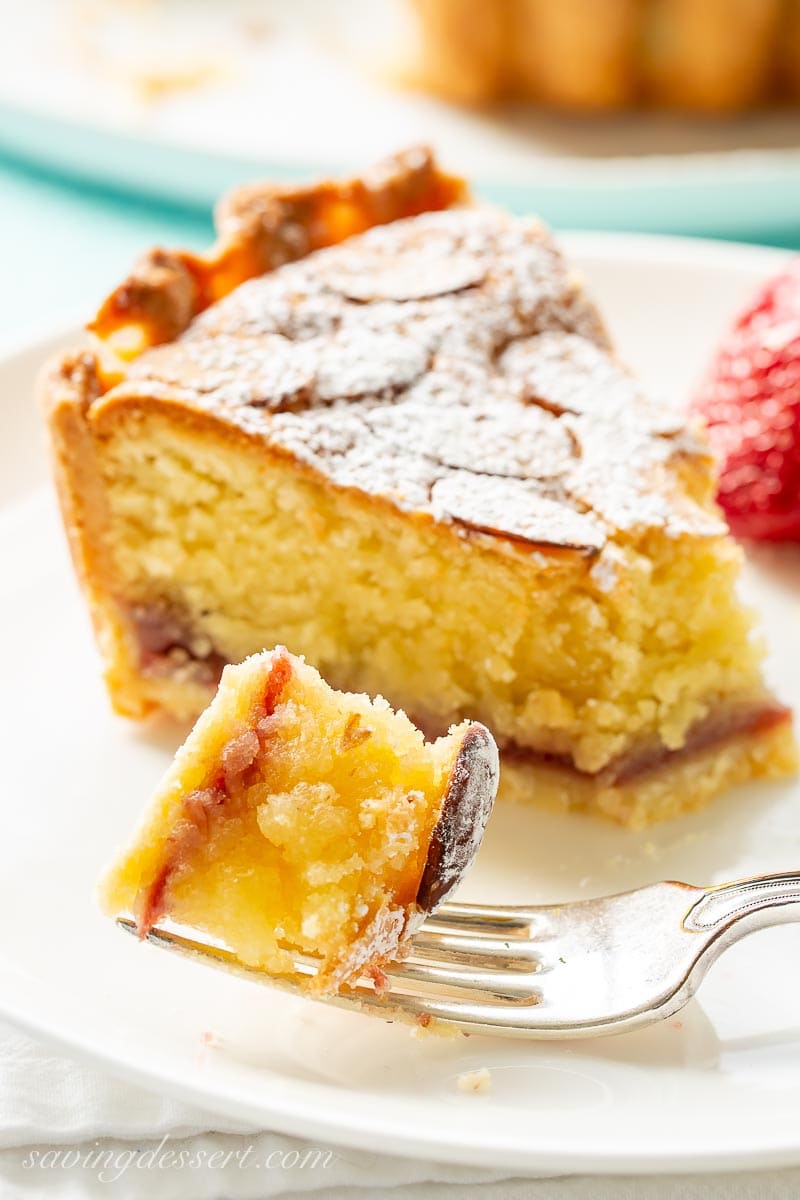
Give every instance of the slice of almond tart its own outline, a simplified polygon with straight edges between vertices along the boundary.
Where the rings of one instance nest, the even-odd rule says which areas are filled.
[[[157,709],[194,718],[210,700],[223,665],[279,643],[308,658],[337,688],[385,696],[433,736],[470,717],[490,727],[503,755],[502,795],[590,811],[636,826],[695,808],[740,781],[784,776],[796,767],[791,715],[762,680],[763,649],[736,591],[742,557],[716,507],[714,463],[704,438],[645,390],[614,354],[596,308],[546,229],[536,220],[463,204],[467,190],[420,151],[403,155],[357,180],[299,188],[251,187],[233,194],[220,210],[221,239],[209,256],[153,251],[109,298],[93,321],[96,343],[52,363],[42,385],[65,524],[96,628],[114,707],[138,719]]]

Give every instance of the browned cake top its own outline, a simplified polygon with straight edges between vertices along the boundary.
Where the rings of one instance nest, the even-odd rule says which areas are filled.
[[[615,534],[657,527],[671,534],[719,534],[724,529],[714,514],[691,500],[684,483],[687,462],[705,459],[706,452],[668,411],[644,397],[636,380],[613,358],[599,317],[541,224],[489,210],[463,209],[421,215],[381,226],[243,284],[199,316],[179,339],[142,353],[107,399],[146,394],[212,413],[319,470],[335,484],[391,499],[397,506],[517,542],[597,552]]]

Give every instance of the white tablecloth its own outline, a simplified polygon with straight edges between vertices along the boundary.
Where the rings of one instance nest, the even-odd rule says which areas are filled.
[[[258,1200],[295,1193],[315,1194],[329,1200],[496,1200],[738,1200],[796,1200],[800,1193],[800,1169],[724,1176],[605,1178],[577,1176],[520,1180],[501,1170],[480,1170],[404,1160],[304,1142],[272,1133],[252,1130],[165,1097],[129,1085],[58,1054],[12,1028],[0,1024],[0,1197],[5,1200],[43,1196],[51,1200],[141,1200]]]

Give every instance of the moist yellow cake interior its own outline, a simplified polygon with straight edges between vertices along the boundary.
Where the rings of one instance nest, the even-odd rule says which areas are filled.
[[[735,595],[741,552],[727,537],[677,540],[652,529],[641,543],[621,543],[599,571],[575,553],[537,555],[534,549],[503,543],[501,552],[431,521],[411,522],[386,506],[379,518],[354,495],[335,494],[293,469],[233,443],[218,444],[150,415],[116,425],[104,453],[115,573],[126,594],[152,606],[163,578],[163,602],[204,617],[195,631],[233,662],[281,636],[291,651],[303,654],[338,686],[389,694],[392,702],[438,731],[468,715],[489,725],[498,740],[556,755],[571,753],[579,771],[598,773],[633,743],[652,737],[677,750],[692,725],[713,713],[716,701],[759,699],[761,647],[750,636],[750,616]],[[133,689],[147,710],[148,680],[125,678],[114,691],[126,708]],[[174,699],[200,700],[181,682]],[[165,680],[153,680],[153,700],[163,695]],[[419,696],[427,696],[428,711],[419,712]],[[181,579],[180,594],[169,582]]]
[[[207,933],[234,951],[240,960],[274,974],[292,974],[294,952],[316,956],[322,964],[318,982],[323,985],[352,953],[353,943],[375,937],[380,915],[413,903],[459,739],[457,732],[430,745],[402,713],[393,713],[385,700],[336,693],[309,667],[296,661],[273,713],[264,716],[265,654],[225,670],[216,699],[197,724],[159,790],[132,847],[110,872],[103,886],[103,906],[113,914],[128,912],[150,924],[142,909],[165,863],[172,862],[163,909],[171,920]],[[218,782],[222,769],[230,794],[222,805],[200,807],[196,798]],[[237,772],[254,736],[261,743],[252,762]]]

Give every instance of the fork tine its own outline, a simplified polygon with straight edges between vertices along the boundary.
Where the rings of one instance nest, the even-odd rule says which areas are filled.
[[[537,973],[541,968],[535,957],[511,956],[500,953],[484,954],[484,941],[466,951],[464,939],[459,940],[457,951],[449,952],[444,938],[431,938],[421,949],[433,947],[435,954],[429,959],[418,954],[417,938],[412,942],[411,951],[406,958],[390,965],[386,976],[400,980],[445,985],[462,989],[471,987],[495,989],[514,978],[516,987],[523,977]],[[262,970],[243,964],[229,951],[169,930],[154,927],[145,938],[157,945],[203,960],[212,960],[213,964],[246,977],[262,982],[267,978]],[[294,954],[294,963],[298,974],[313,975],[316,971],[316,961],[309,956]],[[119,917],[116,924],[129,933],[138,936],[135,922]]]
[[[428,957],[444,962],[462,963],[474,961],[476,955],[485,956],[491,955],[494,962],[511,960],[522,957],[512,938],[469,936],[466,932],[459,936],[448,933],[441,933],[429,927],[427,921],[411,941],[411,954],[421,952]]]
[[[456,949],[442,949],[430,938],[421,943],[414,938],[408,951],[401,959],[402,963],[417,962],[423,965],[433,965],[469,968],[474,971],[486,969],[520,973],[542,970],[542,960],[532,954],[505,952],[502,956],[496,952],[485,952],[482,944],[476,945],[465,940],[463,946]]]
[[[144,940],[173,951],[185,957],[217,966],[233,974],[262,983],[270,979],[264,972],[243,963],[229,950],[203,942],[197,941],[189,937],[170,930],[154,927],[145,936]],[[299,975],[313,975],[316,971],[314,960],[306,956],[296,955],[294,965]],[[115,923],[119,928],[135,937],[139,937],[138,929],[135,921],[118,916]]]
[[[528,996],[514,997],[502,997],[500,1003],[481,1003],[472,1001],[467,1005],[463,1000],[432,996],[420,993],[400,993],[394,991],[379,993],[360,987],[348,992],[341,992],[329,998],[337,1006],[371,1012],[387,1020],[399,1019],[426,1026],[432,1021],[441,1021],[471,1031],[476,1027],[493,1028],[508,1033],[526,1034],[526,1014],[537,1009],[537,998]]]
[[[445,927],[454,932],[461,930],[472,935],[485,933],[489,936],[502,933],[520,936],[525,936],[530,926],[531,914],[529,909],[488,905],[478,905],[454,903],[446,903],[426,918],[426,926]]]
[[[383,969],[391,984],[396,980],[402,984],[413,982],[427,986],[440,985],[458,989],[463,993],[476,990],[480,991],[505,992],[524,990],[530,991],[533,984],[532,977],[537,974],[537,964],[530,959],[522,969],[508,970],[507,966],[493,961],[493,966],[487,969],[477,969],[470,966],[456,965],[442,966],[435,963],[429,963],[410,957]]]

